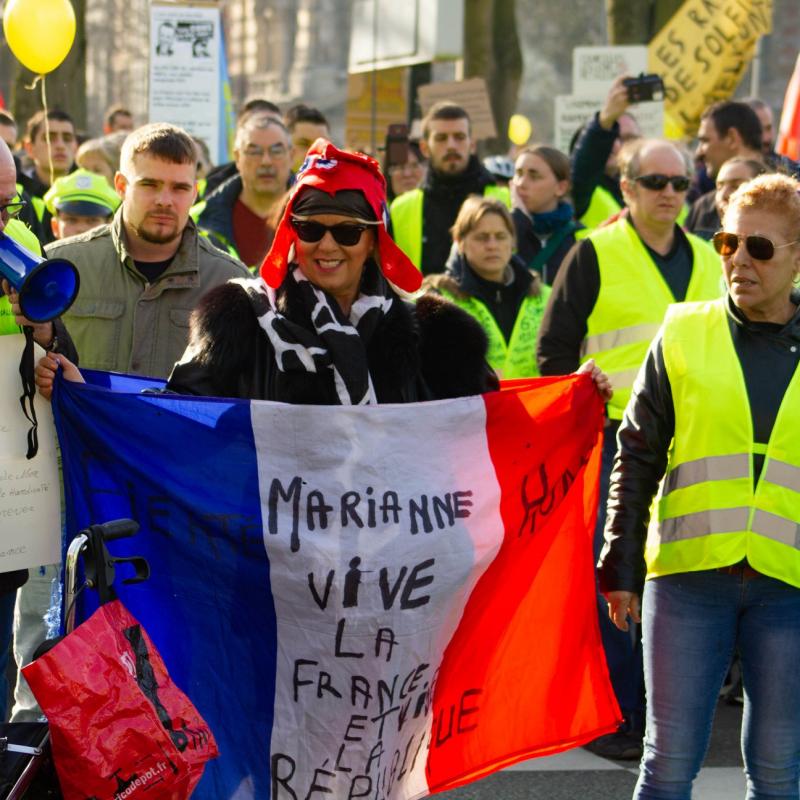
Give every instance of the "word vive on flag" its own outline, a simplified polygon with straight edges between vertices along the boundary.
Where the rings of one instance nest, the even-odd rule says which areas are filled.
[[[405,800],[454,787],[523,759],[568,749],[615,729],[620,716],[608,678],[598,630],[592,550],[602,433],[602,404],[588,376],[512,382],[502,391],[484,396],[420,404],[329,408],[139,393],[146,380],[86,372],[88,385],[57,383],[54,406],[64,465],[69,530],[119,517],[133,517],[142,525],[139,536],[111,544],[116,555],[145,554],[153,573],[146,584],[119,588],[121,598],[148,631],[178,685],[189,695],[217,738],[221,757],[208,765],[196,798],[296,800],[323,797]]]

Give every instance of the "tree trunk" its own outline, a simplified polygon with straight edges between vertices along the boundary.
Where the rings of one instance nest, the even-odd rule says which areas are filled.
[[[46,76],[46,90],[48,109],[63,109],[72,116],[78,131],[85,131],[87,116],[86,77],[86,49],[85,16],[86,0],[72,0],[76,16],[76,34],[71,50],[60,66]],[[38,83],[34,91],[26,88],[31,85],[36,76],[15,60],[15,74],[12,89],[11,107],[22,132],[26,122],[35,112],[42,108],[41,87]]]
[[[522,53],[517,33],[516,14],[516,0],[465,0],[464,77],[485,77],[498,136],[481,144],[481,152],[505,153],[509,146],[507,131],[509,118],[516,110],[523,69]]]

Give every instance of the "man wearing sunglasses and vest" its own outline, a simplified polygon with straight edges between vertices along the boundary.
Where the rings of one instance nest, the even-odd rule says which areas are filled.
[[[628,209],[615,223],[599,228],[572,249],[559,270],[540,331],[537,358],[541,375],[569,374],[590,357],[610,376],[614,393],[607,406],[608,422],[605,430],[599,511],[595,539],[595,557],[599,555],[605,518],[604,508],[616,443],[616,433],[638,371],[671,303],[712,299],[722,295],[719,261],[709,243],[682,231],[676,223],[689,187],[692,165],[690,155],[668,141],[640,139],[627,143],[620,152],[621,189]],[[609,621],[603,600],[599,600],[601,629],[612,681],[627,724],[623,729],[589,745],[594,752],[611,757],[636,759],[640,758],[644,703],[641,651],[635,636],[619,631]]]

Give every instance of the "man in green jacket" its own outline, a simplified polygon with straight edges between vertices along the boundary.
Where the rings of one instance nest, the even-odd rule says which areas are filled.
[[[196,303],[208,290],[237,277],[250,275],[243,265],[199,236],[188,212],[196,197],[196,156],[194,143],[185,131],[167,124],[151,124],[138,129],[126,139],[121,156],[120,172],[115,175],[115,187],[123,202],[109,224],[47,246],[47,255],[66,258],[75,264],[80,274],[80,294],[63,319],[78,352],[83,367],[165,378],[187,346],[189,317]]]

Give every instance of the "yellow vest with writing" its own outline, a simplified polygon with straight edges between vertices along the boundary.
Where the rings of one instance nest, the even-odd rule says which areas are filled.
[[[658,505],[657,522],[650,525],[646,550],[648,577],[727,566],[746,558],[756,570],[800,588],[800,386],[800,367],[796,370],[785,393],[768,442],[755,443],[752,418],[744,377],[730,331],[724,299],[711,302],[680,304],[670,307],[664,324],[662,349],[675,409],[675,431]],[[766,454],[761,473],[754,486],[753,454]]]
[[[650,345],[663,320],[669,305],[676,302],[668,285],[632,225],[624,218],[610,225],[595,231],[588,237],[596,251],[600,278],[598,298],[587,321],[587,333],[581,348],[581,363],[592,357],[609,376],[615,393],[608,404],[608,416],[613,419],[621,419],[630,396],[633,382]],[[685,301],[714,299],[722,295],[721,268],[719,258],[708,243],[689,233],[693,259],[692,272]]]
[[[489,342],[487,360],[500,378],[506,379],[532,377],[538,377],[539,373],[536,360],[536,342],[540,325],[551,289],[542,283],[540,295],[536,296],[526,296],[520,308],[508,343],[494,317],[484,303],[473,297],[459,298],[442,289],[442,294],[475,318],[486,332]]]
[[[393,237],[396,243],[405,253],[418,269],[421,269],[422,260],[423,214],[424,193],[422,189],[417,188],[399,195],[391,204],[390,209]],[[483,196],[497,199],[503,202],[506,206],[510,207],[510,194],[508,188],[494,185],[489,185],[484,188]]]

